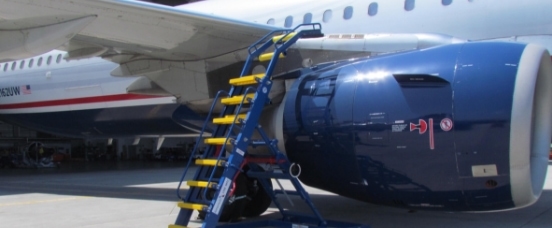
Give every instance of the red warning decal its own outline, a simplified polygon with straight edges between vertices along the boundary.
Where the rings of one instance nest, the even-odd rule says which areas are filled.
[[[410,131],[418,130],[419,132],[419,134],[424,134],[426,131],[428,126],[426,121],[422,119],[419,119],[418,124],[410,123]]]
[[[429,128],[429,148],[432,150],[436,149],[435,148],[434,135],[433,117],[428,119],[429,123],[429,127],[428,124],[425,120],[421,119],[419,119],[417,124],[411,122],[410,125],[410,130],[411,132],[417,130],[418,130],[419,134],[424,134]]]
[[[434,150],[435,146],[434,145],[434,136],[433,127],[434,129],[433,124],[433,119],[431,118],[429,118],[429,127],[430,125],[429,132],[429,139],[430,149],[433,150]]]
[[[441,129],[446,132],[450,131],[452,129],[453,125],[453,124],[452,120],[448,118],[445,118],[441,120],[440,125]]]

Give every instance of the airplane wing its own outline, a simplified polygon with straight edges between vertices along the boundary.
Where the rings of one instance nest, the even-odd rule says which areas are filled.
[[[278,28],[273,26],[234,20],[150,3],[125,0],[46,0],[36,1],[0,0],[0,45],[8,40],[13,40],[15,35],[9,36],[9,32],[28,31],[34,31],[42,36],[46,33],[58,34],[58,39],[65,38],[66,43],[61,47],[50,47],[60,44],[45,44],[44,37],[36,39],[42,42],[21,44],[27,52],[30,48],[55,49],[61,49],[69,52],[67,58],[75,59],[93,56],[111,56],[110,60],[117,62],[122,62],[142,57],[166,60],[193,61],[211,58],[245,48],[268,32]],[[66,24],[77,24],[75,20],[80,22],[75,29],[68,31],[60,29],[70,27]],[[0,53],[8,48],[0,46]],[[11,44],[12,56],[17,56],[12,53],[15,45]],[[67,25],[54,27],[62,23]],[[26,36],[20,39],[32,39]],[[39,53],[30,52],[35,55]]]
[[[111,73],[112,76],[145,76],[149,80],[140,80],[126,88],[128,93],[174,96],[197,112],[205,112],[210,108],[211,100],[218,91],[228,87],[228,79],[239,75],[241,71],[241,62],[245,61],[247,53],[244,49],[271,31],[280,28],[265,24],[253,23],[199,13],[193,11],[137,1],[121,0],[0,0],[0,62],[31,57],[55,49],[67,51],[65,60],[78,59],[98,56],[119,64]],[[283,72],[302,67],[302,63],[318,63],[377,53],[400,51],[454,42],[453,38],[431,35],[417,34],[393,35],[335,34],[320,38],[310,39],[298,43],[288,52],[288,56],[280,65],[276,72]],[[283,97],[285,89],[282,82],[272,90],[271,97]],[[263,69],[262,65],[258,63],[258,69]]]

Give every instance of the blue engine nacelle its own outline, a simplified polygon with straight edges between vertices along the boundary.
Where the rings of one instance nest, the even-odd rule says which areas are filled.
[[[508,43],[474,42],[338,63],[302,76],[296,80],[283,103],[283,136],[287,156],[302,167],[301,180],[306,184],[353,198],[374,203],[421,209],[473,211],[500,210],[523,207],[534,203],[541,194],[547,169],[552,126],[552,71],[550,57],[546,49],[537,46]]]

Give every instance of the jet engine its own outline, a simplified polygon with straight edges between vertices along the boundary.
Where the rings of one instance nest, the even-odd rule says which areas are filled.
[[[492,211],[524,207],[533,204],[541,194],[547,169],[552,126],[552,71],[549,53],[540,46],[509,43],[471,42],[370,58],[350,60],[318,67],[296,79],[278,110],[272,112],[273,133],[283,144],[288,157],[302,168],[300,179],[306,184],[352,198],[373,203],[411,208],[453,211]]]

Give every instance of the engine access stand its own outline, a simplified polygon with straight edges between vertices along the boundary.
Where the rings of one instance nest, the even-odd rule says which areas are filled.
[[[272,86],[272,74],[278,59],[284,57],[285,50],[301,38],[310,38],[323,36],[320,23],[300,25],[293,30],[281,30],[273,31],[254,44],[248,49],[249,55],[240,77],[230,80],[231,87],[230,91],[218,91],[191,158],[194,157],[208,122],[212,120],[216,127],[212,133],[212,138],[205,139],[205,144],[209,145],[202,158],[195,161],[199,166],[192,181],[186,181],[189,188],[185,197],[180,197],[180,188],[191,162],[190,158],[177,190],[177,195],[182,201],[177,204],[181,208],[174,226],[169,224],[169,228],[183,228],[187,226],[194,210],[200,211],[204,216],[202,227],[216,227],[225,207],[239,200],[247,200],[242,196],[238,196],[234,192],[238,177],[244,171],[243,166],[254,163],[270,163],[282,172],[266,171],[258,166],[252,165],[246,175],[251,178],[256,178],[283,216],[282,220],[260,221],[249,223],[226,224],[219,227],[295,227],[299,228],[316,227],[368,227],[355,224],[339,222],[328,222],[322,217],[311,201],[309,196],[297,178],[290,173],[291,164],[287,157],[277,148],[277,140],[269,138],[258,123],[264,106],[269,103],[268,95]],[[305,215],[291,212],[284,209],[277,199],[277,193],[300,196],[310,208],[313,215]],[[270,183],[271,179],[289,179],[297,191],[289,191],[283,190],[279,192],[273,190]],[[270,61],[265,74],[246,75],[251,69],[252,62],[258,59],[260,61]],[[247,152],[249,146],[268,146],[270,153],[266,156],[253,156]],[[228,96],[219,100],[224,106],[218,117],[212,118],[213,110],[221,95]],[[251,138],[254,131],[258,132],[262,139],[257,141]],[[274,53],[260,54],[273,46]],[[228,147],[231,151],[228,158],[224,155]],[[242,113],[244,107],[249,109]]]

